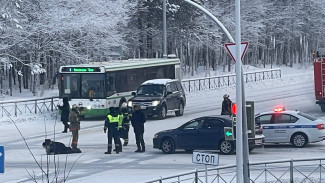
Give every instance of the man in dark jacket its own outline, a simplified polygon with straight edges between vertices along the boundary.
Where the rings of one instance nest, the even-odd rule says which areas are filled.
[[[232,102],[229,98],[229,95],[227,94],[226,93],[223,97],[224,99],[222,103],[222,110],[221,115],[230,115],[232,114],[231,110]]]
[[[63,133],[67,133],[67,129],[69,128],[69,123],[68,125],[69,117],[70,107],[68,102],[68,98],[63,98],[63,106],[58,105],[58,107],[61,111],[61,120],[64,125],[64,131],[61,132]]]
[[[137,150],[134,152],[145,152],[145,145],[143,137],[144,131],[144,124],[146,121],[146,119],[144,113],[140,110],[140,106],[139,105],[135,105],[134,107],[134,111],[131,118],[131,123],[134,129],[135,137],[136,138]]]
[[[106,150],[105,154],[111,154],[112,146],[112,139],[114,139],[116,154],[120,154],[118,153],[121,152],[122,148],[121,147],[121,143],[119,135],[119,129],[121,126],[122,119],[122,115],[118,114],[120,113],[118,109],[119,108],[110,107],[109,109],[109,113],[105,121],[104,128],[104,132],[105,134],[108,128],[108,135],[107,133],[108,139],[108,143],[107,152]]]

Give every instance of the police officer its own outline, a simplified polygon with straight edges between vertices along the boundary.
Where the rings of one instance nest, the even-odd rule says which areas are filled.
[[[109,113],[105,121],[104,128],[104,132],[105,134],[108,128],[108,135],[107,133],[108,139],[108,143],[107,152],[104,153],[107,154],[111,154],[112,146],[112,137],[114,140],[115,147],[116,151],[116,154],[120,154],[118,153],[121,152],[122,148],[121,147],[121,143],[118,132],[120,127],[121,127],[121,121],[122,116],[119,113],[119,112],[118,108],[110,107],[109,109]]]
[[[229,95],[227,94],[226,93],[223,97],[224,99],[222,103],[222,108],[221,115],[230,115],[232,114],[231,110],[232,102],[229,98]]]
[[[70,126],[69,126],[71,133],[72,131],[72,142],[71,144],[72,150],[76,151],[80,151],[81,150],[77,148],[78,142],[78,137],[79,137],[78,133],[80,129],[80,121],[79,114],[80,114],[78,110],[77,111],[77,106],[78,105],[74,104],[72,106],[71,113],[70,111],[69,116]]]
[[[122,124],[122,128],[120,130],[120,137],[123,138],[124,142],[123,146],[127,146],[128,144],[129,138],[129,134],[130,122],[131,116],[132,116],[127,107],[127,103],[125,101],[123,104],[122,102],[121,108],[121,112],[123,116]]]

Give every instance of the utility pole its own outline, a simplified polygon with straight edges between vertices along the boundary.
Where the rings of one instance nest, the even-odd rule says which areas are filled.
[[[167,58],[167,32],[166,17],[166,0],[163,0],[163,58]]]

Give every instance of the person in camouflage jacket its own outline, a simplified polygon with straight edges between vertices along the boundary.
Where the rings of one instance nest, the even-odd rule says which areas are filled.
[[[77,109],[77,105],[75,103],[72,107],[71,111],[69,115],[70,127],[69,125],[70,130],[72,133],[72,142],[71,144],[72,150],[80,150],[77,148],[78,142],[78,137],[79,137],[78,133],[80,129],[80,125],[79,112]]]

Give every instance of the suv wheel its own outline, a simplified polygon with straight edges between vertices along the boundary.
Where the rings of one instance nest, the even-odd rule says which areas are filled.
[[[184,112],[184,107],[182,101],[179,105],[179,107],[178,111],[175,111],[176,116],[182,116]]]
[[[166,118],[166,113],[167,113],[165,105],[164,104],[158,114],[158,119],[160,119],[161,120]]]

